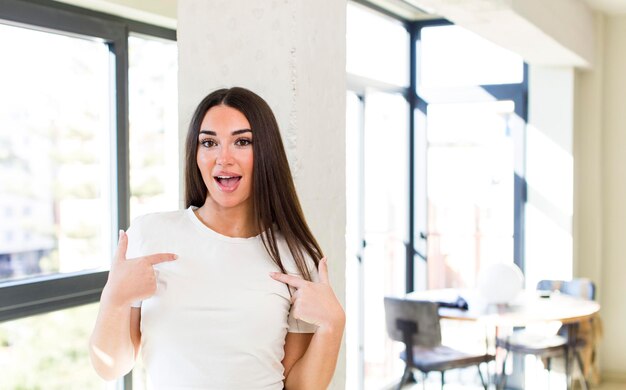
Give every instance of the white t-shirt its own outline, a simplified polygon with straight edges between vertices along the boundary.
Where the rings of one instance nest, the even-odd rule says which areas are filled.
[[[267,253],[259,236],[251,238],[235,238],[224,236],[208,228],[194,215],[194,207],[181,211],[151,214],[136,219],[128,231],[127,259],[162,252],[178,254],[177,260],[156,265],[157,289],[155,295],[132,306],[141,306],[142,355],[148,379],[148,387],[156,389],[282,389],[284,345],[287,332],[314,333],[316,326],[292,318],[290,314],[291,303],[288,286],[271,278],[268,273],[280,270]],[[299,274],[285,240],[279,235],[278,243],[282,261],[289,274]],[[311,259],[306,256],[307,264],[314,280],[318,282],[318,273]]]

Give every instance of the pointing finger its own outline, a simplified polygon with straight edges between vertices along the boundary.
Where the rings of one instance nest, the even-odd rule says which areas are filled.
[[[122,261],[126,259],[126,254],[128,243],[128,239],[126,234],[124,230],[120,230],[119,233],[118,245],[115,256],[116,261]]]
[[[307,281],[297,276],[292,275],[288,275],[277,272],[271,272],[270,275],[273,279],[287,284],[296,288],[301,288],[306,285]]]
[[[327,261],[326,257],[324,257],[320,260],[318,269],[319,275],[320,283],[326,284],[330,284],[329,281],[328,270]]]
[[[161,263],[175,260],[177,259],[177,255],[172,253],[158,253],[156,254],[149,255],[144,257],[151,265],[155,265]]]

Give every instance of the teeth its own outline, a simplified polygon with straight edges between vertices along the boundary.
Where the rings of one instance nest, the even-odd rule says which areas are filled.
[[[222,179],[230,179],[235,177],[227,176],[217,176],[217,178]]]

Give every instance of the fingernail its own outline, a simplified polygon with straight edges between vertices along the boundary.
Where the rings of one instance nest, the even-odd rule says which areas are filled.
[[[174,254],[173,257],[174,260],[178,259],[178,255]]]
[[[270,272],[269,275],[271,276],[275,276],[279,273],[275,272]]]
[[[120,229],[118,234],[118,238],[121,238],[124,231],[123,229]]]

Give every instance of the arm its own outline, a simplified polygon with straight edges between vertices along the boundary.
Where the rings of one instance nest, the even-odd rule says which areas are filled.
[[[286,283],[298,289],[293,296],[292,312],[294,317],[319,326],[315,334],[288,333],[285,344],[285,356],[283,363],[285,370],[285,388],[289,390],[312,389],[318,390],[327,388],[334,373],[345,325],[345,314],[329,284],[326,260],[322,259],[319,266],[320,283],[309,282],[295,276],[277,273],[271,276],[275,279]]]
[[[105,293],[103,292],[99,313],[90,341],[89,351],[92,364],[97,373],[105,380],[110,381],[128,373],[132,368],[139,348],[141,336],[140,331],[140,308],[132,308],[128,306],[117,306],[104,297]]]
[[[303,345],[306,351],[293,365],[287,373],[287,367],[285,367],[286,373],[285,387],[287,390],[306,389],[326,389],[330,383],[334,373],[343,334],[343,324],[334,329],[325,329],[319,328],[315,334],[304,334],[288,333],[286,344],[285,350],[288,348],[287,343],[298,344],[300,349]]]
[[[99,313],[89,343],[89,352],[92,364],[97,373],[105,380],[113,380],[127,373],[132,369],[139,347],[141,338],[140,327],[140,309],[131,307],[132,302],[144,299],[153,295],[156,290],[156,279],[153,266],[161,262],[174,260],[176,256],[172,254],[156,254],[131,260],[126,260],[126,251],[128,243],[128,237],[124,232],[120,232],[120,238],[115,258],[112,263],[107,282],[102,293]]]

